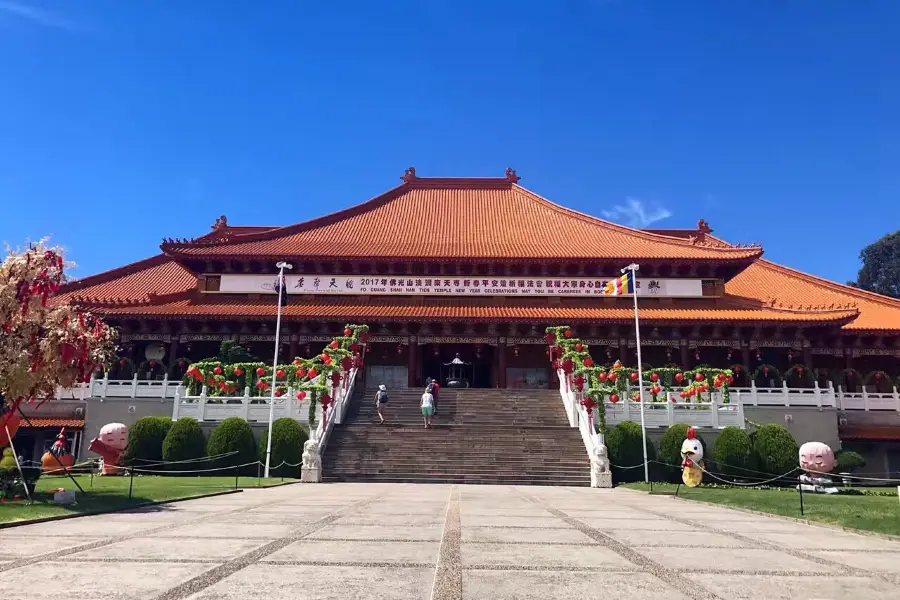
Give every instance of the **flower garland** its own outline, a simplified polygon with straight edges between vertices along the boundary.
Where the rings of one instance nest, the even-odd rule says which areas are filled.
[[[802,364],[795,364],[786,370],[783,377],[785,381],[789,381],[792,376],[796,376],[802,380],[805,380],[814,385],[817,380],[814,371]]]
[[[123,380],[128,379],[132,379],[136,372],[136,368],[133,361],[127,357],[114,357],[109,368],[105,370],[106,376],[110,379],[119,379]]]
[[[862,384],[863,382],[863,377],[861,373],[857,370],[853,368],[846,368],[841,370],[838,380],[839,385],[846,387],[848,380],[855,380],[855,382]]]
[[[746,385],[749,385],[748,373],[744,366],[740,364],[732,364],[729,368],[733,373],[734,380],[737,382],[744,381]]]
[[[708,394],[706,401],[710,401],[713,390],[721,390],[723,403],[730,403],[729,386],[734,383],[733,370],[701,366],[686,371],[675,365],[658,368],[645,368],[642,373],[617,361],[609,367],[596,365],[590,355],[588,344],[575,336],[570,326],[556,326],[546,328],[545,340],[548,345],[547,353],[554,369],[562,370],[566,378],[564,383],[579,394],[580,402],[590,414],[595,406],[598,410],[598,429],[605,434],[605,400],[615,405],[623,398],[627,398],[632,386],[639,383],[650,393],[652,402],[665,402],[670,396],[672,403],[677,402],[673,394],[677,389],[677,396],[687,402],[704,402],[704,394]],[[631,393],[631,401],[640,401],[640,393],[636,390]]]
[[[189,365],[190,361],[187,357],[181,357],[175,360],[168,374],[170,379],[182,379]]]
[[[310,396],[310,427],[314,426],[315,405],[318,400],[326,416],[336,390],[343,380],[346,386],[346,378],[351,369],[362,367],[368,336],[368,325],[346,325],[342,336],[335,337],[320,354],[311,358],[295,358],[292,363],[277,365],[273,368],[261,362],[225,364],[219,361],[204,361],[190,364],[183,378],[183,383],[188,390],[188,395],[196,395],[206,385],[208,395],[215,398],[243,396],[244,389],[249,387],[250,395],[262,402],[270,395],[273,385],[276,399],[286,395],[289,387],[300,388],[295,397],[301,401]]]
[[[771,364],[765,363],[757,367],[752,376],[752,380],[756,381],[759,377],[763,377],[768,380],[769,379],[781,380],[782,376],[779,370]]]
[[[160,361],[153,359],[155,360],[146,360],[139,364],[137,371],[138,379],[145,380],[161,379],[165,374],[166,369]]]
[[[863,385],[870,385],[874,381],[876,385],[877,385],[885,381],[891,382],[890,376],[885,372],[881,370],[873,370],[865,376],[863,381]]]

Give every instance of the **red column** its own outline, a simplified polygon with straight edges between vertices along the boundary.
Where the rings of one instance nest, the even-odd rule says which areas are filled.
[[[497,347],[498,351],[497,354],[497,358],[495,361],[495,366],[498,370],[497,376],[498,388],[505,389],[507,386],[507,347],[505,341],[499,341]]]

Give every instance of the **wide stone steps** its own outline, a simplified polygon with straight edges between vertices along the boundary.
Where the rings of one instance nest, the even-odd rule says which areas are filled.
[[[545,390],[455,390],[443,388],[438,396],[438,413],[429,429],[424,428],[419,402],[424,389],[388,390],[389,401],[385,411],[386,423],[379,423],[372,389],[358,391],[352,400],[344,424],[335,427],[323,458],[323,477],[325,481],[369,481],[569,485],[586,486],[590,481],[589,460],[578,430],[569,427],[558,392]]]

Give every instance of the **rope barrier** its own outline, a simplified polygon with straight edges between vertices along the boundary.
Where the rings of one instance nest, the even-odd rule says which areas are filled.
[[[166,464],[179,464],[212,461],[238,454],[238,451],[233,451],[208,457],[201,457],[176,461],[169,461],[161,460],[159,461],[147,459],[134,459],[138,461],[155,465]]]

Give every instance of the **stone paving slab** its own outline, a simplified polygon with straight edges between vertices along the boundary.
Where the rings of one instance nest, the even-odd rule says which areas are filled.
[[[876,536],[854,534],[845,532],[815,528],[801,535],[789,533],[763,532],[754,534],[753,538],[792,549],[827,550],[892,550],[900,553],[900,542]]]
[[[72,554],[67,560],[95,559],[126,560],[131,559],[167,561],[173,559],[173,553],[178,559],[189,560],[205,560],[211,562],[220,562],[234,558],[264,544],[266,540],[228,539],[219,539],[212,541],[208,539],[180,539],[176,540],[158,537],[137,537],[101,547]]]
[[[201,592],[188,598],[192,600],[295,600],[302,598],[321,600],[430,600],[434,568],[401,568],[319,566],[272,564],[256,564],[244,569]]]
[[[630,600],[688,600],[689,597],[669,589],[663,582],[651,575],[642,573],[591,572],[574,572],[565,570],[533,572],[521,571],[502,571],[464,570],[462,600],[543,600],[554,599],[577,600],[593,600],[624,597]]]
[[[215,521],[201,523],[187,524],[180,527],[153,534],[154,537],[174,538],[187,537],[212,538],[276,538],[284,536],[291,528],[283,524],[263,523],[240,523]]]
[[[809,554],[855,568],[896,574],[900,574],[900,552],[888,552],[873,550],[862,552],[830,551],[811,551]],[[898,589],[898,597],[900,597],[900,589]]]
[[[545,517],[502,516],[461,515],[461,524],[465,527],[510,527],[533,528],[567,529],[572,527],[555,516]]]
[[[685,535],[681,532],[662,532],[650,530],[615,529],[604,529],[603,533],[618,541],[630,546],[669,546],[683,548],[705,547],[710,548],[739,548],[748,547],[750,543],[722,534],[698,531],[692,532]],[[624,527],[628,523],[623,523]]]
[[[310,539],[338,539],[361,540],[396,539],[414,541],[440,541],[442,533],[442,527],[437,525],[413,527],[407,526],[390,526],[346,525],[331,525],[309,536]]]
[[[865,577],[833,576],[828,577],[816,576],[797,576],[749,575],[727,574],[688,574],[687,577],[723,598],[731,600],[897,600],[897,585]]]
[[[602,569],[615,569],[636,570],[638,566],[609,549],[599,545],[587,546],[580,546],[549,544],[508,544],[467,542],[462,544],[461,553],[464,567],[497,565],[539,567],[592,567]]]
[[[416,513],[412,514],[400,514],[367,515],[363,516],[357,515],[351,515],[339,518],[334,525],[356,525],[379,526],[410,526],[414,527],[423,526],[442,526],[444,521],[444,514],[420,514]]]
[[[690,549],[689,557],[684,548],[661,547],[657,546],[645,547],[637,547],[638,552],[672,569],[685,569],[687,560],[692,564],[702,565],[704,569],[710,569],[728,571],[746,571],[750,572],[773,571],[829,572],[834,570],[815,562],[770,549],[750,548],[731,549],[695,547]]]
[[[63,550],[101,540],[106,538],[99,537],[65,536],[52,537],[48,536],[36,537],[28,535],[8,535],[0,537],[0,557],[5,560],[15,557],[25,557]],[[9,532],[20,532],[24,534],[25,529],[14,529]]]
[[[106,598],[120,600],[145,600],[209,569],[211,565],[205,564],[169,562],[143,563],[124,562],[120,563],[82,563],[58,561],[50,563],[39,563],[3,572],[0,576],[3,586],[3,600],[98,600]]]
[[[523,543],[568,543],[591,544],[595,543],[592,539],[573,529],[508,528],[495,528],[489,527],[467,528],[463,527],[461,537],[463,542]]]
[[[265,558],[262,562],[283,561],[302,563],[375,563],[387,565],[409,563],[421,564],[433,568],[438,558],[439,541],[422,542],[418,541],[403,542],[391,541],[355,541],[351,543],[344,541],[316,540],[308,539],[293,543]]]

